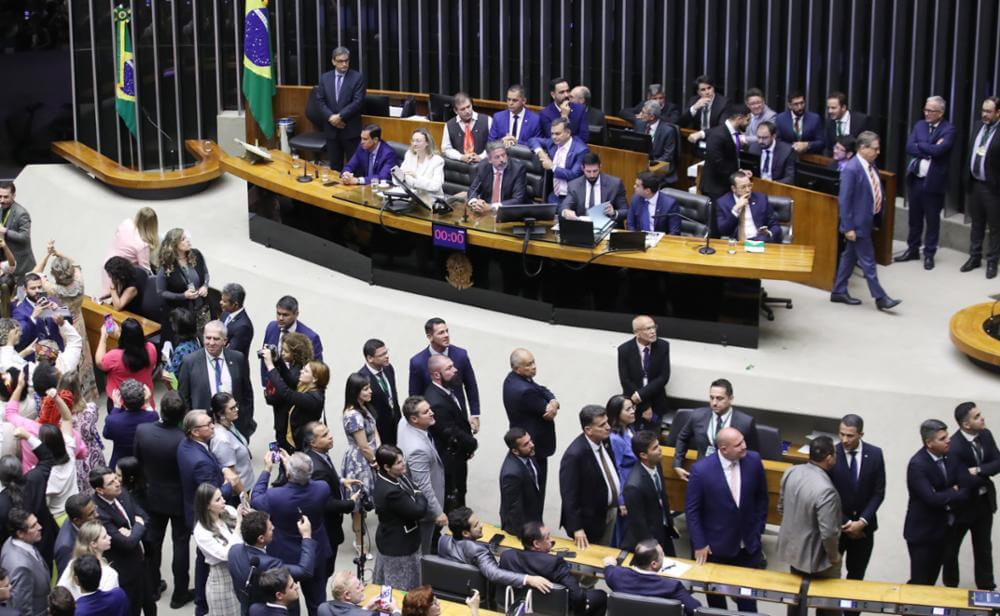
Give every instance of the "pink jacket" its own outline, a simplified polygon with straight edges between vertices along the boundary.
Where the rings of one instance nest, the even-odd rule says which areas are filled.
[[[20,427],[24,429],[30,434],[37,437],[39,432],[40,425],[37,421],[23,417],[19,413],[19,403],[15,400],[11,400],[5,405],[5,420],[15,427]],[[22,470],[25,474],[37,464],[37,457],[32,451],[26,439],[21,445]],[[89,450],[78,431],[74,429],[73,433],[76,444],[75,459],[86,459]]]

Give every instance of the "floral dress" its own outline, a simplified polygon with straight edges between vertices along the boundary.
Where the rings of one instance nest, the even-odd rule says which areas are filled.
[[[376,423],[373,415],[361,412],[355,409],[344,411],[343,422],[348,445],[343,457],[341,478],[360,480],[369,495],[374,495],[374,478],[371,467],[354,439],[354,433],[362,429],[373,453],[377,447],[377,438]]]
[[[81,396],[82,400],[78,400],[73,411],[83,408],[86,403],[97,403],[99,396],[96,383],[92,352],[89,346],[88,337],[82,312],[82,304],[84,296],[84,287],[82,281],[77,280],[67,286],[53,284],[53,290],[59,304],[66,307],[73,317],[73,324],[82,338],[81,358],[78,369]]]
[[[89,482],[89,474],[92,468],[100,466],[107,466],[103,452],[104,446],[97,425],[99,413],[96,404],[88,402],[82,411],[74,415],[73,424],[74,429],[80,434],[87,448],[87,456],[76,459],[76,473],[79,493],[92,494],[92,488]]]

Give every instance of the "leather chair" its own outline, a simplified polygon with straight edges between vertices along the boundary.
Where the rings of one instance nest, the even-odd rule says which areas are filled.
[[[385,141],[385,143],[390,146],[396,155],[399,160],[401,165],[406,153],[410,146],[401,142],[389,140]]]
[[[758,440],[758,451],[762,459],[779,461],[783,460],[782,445],[779,428],[762,424],[756,424],[756,428]]]
[[[426,555],[421,557],[421,583],[431,586],[436,596],[443,599],[462,603],[474,590],[478,590],[481,598],[485,599],[488,603],[491,596],[489,589],[489,582],[477,567],[449,560],[433,555]]]
[[[527,201],[544,200],[546,195],[546,175],[545,171],[537,157],[527,146],[521,145],[515,145],[508,149],[508,156],[519,161],[522,164],[526,166],[527,196]]]
[[[782,229],[782,243],[789,245],[792,241],[793,230],[792,219],[794,201],[790,197],[768,195],[768,199]],[[760,310],[770,322],[774,320],[774,313],[771,306],[783,306],[787,309],[793,309],[792,298],[772,297],[767,294],[766,290],[762,288]]]
[[[553,584],[553,588],[547,595],[532,590],[531,599],[532,613],[544,616],[567,616],[569,611],[569,595],[567,587],[557,584]],[[502,608],[506,612],[511,605],[507,605],[508,589],[510,590],[514,603],[523,600],[530,589],[522,588],[516,588],[499,585],[494,589],[494,604],[499,612]]]
[[[390,103],[388,95],[380,95],[366,94],[363,101],[362,110],[362,114],[372,116],[390,117]]]
[[[690,193],[686,191],[670,188],[662,188],[660,192],[676,200],[683,218],[681,218],[681,236],[704,237],[707,231],[713,228],[711,217],[712,211],[710,198],[704,195]]]
[[[608,597],[607,616],[684,616],[683,604],[675,600],[656,597],[650,597],[625,593],[611,592]]]
[[[447,194],[452,195],[467,191],[471,183],[476,166],[470,164],[460,160],[445,158],[443,191]]]
[[[311,152],[316,159],[326,149],[326,138],[322,128],[325,124],[319,98],[319,85],[313,87],[307,100],[305,115],[313,130],[295,135],[289,139],[289,146],[294,150],[301,152]]]
[[[680,432],[690,419],[691,409],[677,409],[674,414],[669,426],[669,431],[664,441],[665,446],[675,447],[678,436]]]

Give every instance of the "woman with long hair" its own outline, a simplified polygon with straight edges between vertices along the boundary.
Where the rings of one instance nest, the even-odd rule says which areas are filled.
[[[444,160],[436,150],[434,140],[429,131],[423,128],[418,128],[412,132],[410,148],[406,152],[402,163],[399,168],[407,184],[412,187],[429,193],[440,194],[444,181]]]
[[[72,426],[72,416],[68,413],[68,408],[62,405],[66,412],[66,419],[60,422],[60,428],[50,424],[44,424],[39,427],[39,440],[48,447],[54,458],[54,463],[50,472],[46,488],[46,503],[50,512],[58,525],[62,526],[66,519],[65,505],[68,498],[78,493],[76,461],[70,454],[75,448],[75,443]]]
[[[375,452],[376,465],[374,498],[375,510],[379,520],[376,536],[377,553],[372,580],[378,584],[389,585],[396,589],[408,591],[420,584],[421,535],[419,522],[425,517],[428,505],[426,497],[414,485],[406,475],[407,467],[402,451],[394,445],[382,445]]]
[[[130,317],[119,325],[115,325],[115,332],[118,338],[117,348],[107,351],[108,328],[101,327],[100,337],[95,356],[95,363],[107,374],[105,389],[108,398],[108,412],[113,406],[113,394],[124,380],[131,378],[148,387],[151,392],[154,388],[152,375],[157,363],[158,356],[155,346],[145,340],[142,327],[138,321]],[[154,401],[150,399],[150,406],[155,409]]]
[[[239,614],[241,609],[227,565],[229,551],[232,546],[243,543],[240,533],[237,511],[226,504],[219,489],[213,485],[203,482],[196,490],[194,501],[194,515],[195,525],[193,534],[197,547],[204,556],[206,564],[210,567],[205,593],[209,614]]]
[[[615,457],[616,468],[619,478],[619,485],[624,486],[630,472],[636,461],[631,445],[634,434],[634,428],[637,417],[635,407],[632,400],[622,395],[614,395],[608,401],[605,407],[611,429],[610,444]],[[623,538],[625,523],[623,519],[625,515],[623,494],[619,494],[619,513],[612,540],[612,546],[618,547]]]
[[[181,363],[186,356],[202,347],[201,341],[198,337],[196,316],[191,310],[181,307],[172,310],[168,318],[173,331],[174,341],[173,350],[170,354],[170,361],[166,364],[165,371],[176,377],[180,369]]]
[[[122,257],[115,256],[107,260],[104,265],[104,272],[109,280],[108,290],[100,299],[109,303],[115,310],[126,311],[139,314],[142,310],[143,300],[143,294],[147,274]]]
[[[401,616],[441,616],[441,606],[430,585],[425,585],[412,589],[406,593],[402,605]],[[479,612],[480,597],[478,590],[473,590],[473,594],[464,600],[469,608],[470,616],[478,616]]]
[[[374,482],[375,452],[381,444],[376,425],[375,412],[371,405],[372,390],[369,377],[355,372],[348,377],[345,387],[345,400],[343,412],[343,425],[347,438],[347,446],[343,457],[341,477],[360,481],[369,494],[373,494]],[[360,555],[363,550],[363,533],[360,500],[352,515],[352,523],[355,536],[354,546]]]
[[[135,456],[126,456],[117,460],[114,470],[123,487],[133,499],[143,510],[148,511],[148,495],[146,482],[142,465]]]
[[[78,531],[71,559],[59,578],[57,585],[68,589],[73,595],[75,599],[81,597],[82,591],[74,581],[72,573],[75,560],[85,555],[95,556],[101,564],[101,575],[99,590],[108,591],[119,586],[119,579],[118,572],[105,560],[104,555],[111,547],[111,538],[101,521],[91,520],[83,524]]]
[[[265,385],[265,399],[272,408],[274,417],[275,440],[281,448],[289,452],[294,452],[298,429],[310,420],[317,420],[322,417],[325,404],[325,389],[329,380],[329,369],[321,362],[316,362],[317,372],[310,368],[307,381],[312,381],[315,388],[303,384],[302,373],[314,360],[312,342],[303,334],[292,332],[283,336],[277,357],[266,347],[259,352],[268,374]],[[290,419],[294,409],[297,416],[293,425]],[[322,388],[318,386],[320,375],[324,375]],[[292,396],[299,393],[309,393],[308,397]]]
[[[167,232],[159,251],[160,259],[156,282],[157,290],[164,302],[166,311],[179,307],[186,307],[195,313],[198,327],[199,338],[205,325],[211,318],[207,300],[209,273],[205,260],[199,250],[192,248],[190,237],[186,231],[180,228],[174,228]]]
[[[134,217],[123,220],[116,229],[114,238],[105,258],[105,263],[111,258],[119,258],[150,273],[155,272],[160,242],[158,227],[158,219],[155,211],[148,207],[142,207],[137,212]],[[113,283],[106,274],[101,282],[103,291],[106,295]]]

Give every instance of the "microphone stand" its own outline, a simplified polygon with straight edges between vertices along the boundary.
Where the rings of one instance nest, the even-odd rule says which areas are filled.
[[[714,211],[714,202],[710,201],[709,208],[709,222],[706,226],[705,241],[705,245],[699,247],[698,252],[703,255],[710,255],[716,253],[716,249],[710,246],[711,232],[711,222]],[[682,219],[699,225],[704,223],[689,217],[679,212],[668,212],[663,214],[653,215],[654,219],[672,216],[676,216]]]

